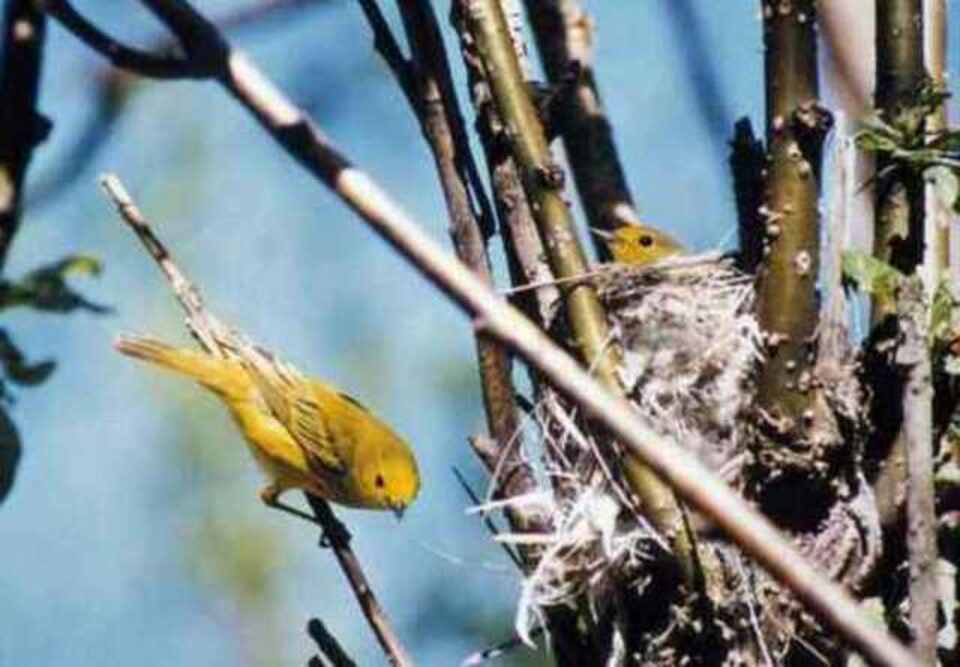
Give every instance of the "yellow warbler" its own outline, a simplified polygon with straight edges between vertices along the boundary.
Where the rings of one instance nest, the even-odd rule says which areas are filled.
[[[593,229],[594,233],[603,239],[616,262],[636,266],[646,266],[667,257],[683,253],[684,249],[679,243],[667,234],[649,226],[633,224],[620,226],[612,232],[603,230]]]
[[[236,345],[231,358],[219,358],[203,352],[177,348],[149,338],[123,336],[114,344],[121,353],[161,366],[190,377],[217,395],[226,405],[270,483],[260,493],[266,504],[286,508],[277,501],[283,491],[296,488],[347,506],[394,511],[399,517],[416,496],[420,485],[416,461],[410,447],[386,425],[354,399],[324,383],[304,377],[296,369],[259,348],[246,344]]]

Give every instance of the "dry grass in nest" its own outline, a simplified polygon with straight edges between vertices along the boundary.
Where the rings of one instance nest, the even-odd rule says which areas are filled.
[[[731,260],[711,254],[667,260],[652,267],[601,266],[591,275],[611,318],[613,344],[623,348],[621,379],[635,405],[658,431],[695,451],[706,464],[730,481],[737,480],[743,459],[739,417],[752,401],[751,373],[761,357],[761,336],[752,312],[754,294],[751,278],[736,270]],[[540,448],[530,462],[542,473],[536,494],[485,505],[481,510],[536,504],[539,511],[552,518],[553,531],[547,534],[502,534],[498,539],[538,549],[537,566],[524,577],[516,617],[516,631],[527,642],[549,607],[566,604],[586,605],[596,619],[608,613],[610,587],[638,590],[645,584],[645,565],[666,543],[635,510],[631,496],[603,453],[614,444],[603,440],[563,397],[548,387],[541,387],[534,416],[538,427]]]
[[[645,521],[615,465],[617,447],[561,394],[541,384],[532,417],[538,436],[527,440],[527,462],[538,471],[537,490],[521,498],[510,498],[480,507],[480,511],[524,506],[550,518],[551,531],[539,534],[501,534],[497,539],[534,549],[536,565],[523,579],[514,623],[518,634],[527,643],[552,606],[567,605],[589,614],[594,630],[601,627],[614,664],[676,664],[709,650],[702,645],[714,641],[726,651],[713,664],[738,664],[737,660],[776,662],[800,644],[808,654],[819,652],[807,638],[824,647],[817,624],[786,591],[694,513],[691,517],[700,555],[716,575],[707,591],[714,639],[708,639],[697,596],[671,598],[657,579],[668,542]],[[756,480],[758,455],[767,449],[757,443],[754,374],[763,358],[764,337],[754,315],[754,278],[739,271],[730,259],[714,253],[668,259],[648,268],[603,265],[590,274],[611,320],[611,345],[621,348],[620,378],[630,400],[655,431],[691,450],[708,467],[742,493]],[[853,587],[866,576],[876,557],[879,539],[869,491],[854,453],[835,463],[845,483],[827,487],[821,518],[801,531],[789,531],[799,549],[837,580]],[[817,367],[829,384],[819,386],[831,416],[862,422],[862,403],[843,327],[820,337],[823,360]],[[639,627],[629,605],[648,608],[649,626]],[[558,320],[550,329],[556,339],[568,338],[564,323]],[[626,658],[623,651],[635,651],[642,645],[643,655]]]

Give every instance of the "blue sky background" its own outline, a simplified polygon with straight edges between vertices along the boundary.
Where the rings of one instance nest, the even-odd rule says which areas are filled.
[[[215,313],[308,371],[343,387],[373,407],[415,445],[425,483],[420,498],[400,525],[390,515],[340,509],[378,595],[421,665],[451,665],[487,642],[510,637],[518,578],[476,520],[463,515],[467,502],[449,470],[456,464],[481,485],[481,469],[468,452],[464,439],[483,428],[470,329],[460,314],[275,145],[230,98],[213,83],[145,83],[134,96],[100,155],[60,197],[28,208],[6,270],[11,277],[75,251],[96,255],[106,264],[101,279],[77,282],[85,294],[116,309],[111,316],[56,316],[6,310],[3,325],[32,359],[56,358],[60,366],[44,386],[19,391],[11,413],[19,426],[25,451],[14,491],[0,509],[0,665],[303,665],[314,650],[303,629],[308,617],[322,617],[360,664],[381,664],[382,658],[330,553],[316,549],[315,530],[263,507],[255,494],[262,481],[222,408],[196,386],[121,357],[109,345],[119,332],[144,332],[188,344],[178,306],[155,267],[97,190],[96,174],[108,170],[119,173]],[[734,243],[734,206],[725,162],[727,135],[705,127],[682,54],[660,2],[588,2],[597,24],[597,74],[641,215],[699,250]],[[340,0],[238,34],[234,41],[300,103],[347,154],[384,184],[435,237],[447,245],[445,216],[431,158],[401,94],[376,54],[357,4]],[[54,173],[94,106],[92,78],[104,63],[51,23],[40,107],[56,125],[28,175],[35,183]],[[694,2],[729,114],[750,116],[762,128],[762,51],[757,2],[725,2],[722,17],[704,1]],[[160,30],[136,2],[77,1],[78,6],[114,33],[144,45]],[[241,3],[203,2],[210,17]],[[456,45],[447,36],[456,76],[463,80]],[[538,664],[522,651],[502,664]]]

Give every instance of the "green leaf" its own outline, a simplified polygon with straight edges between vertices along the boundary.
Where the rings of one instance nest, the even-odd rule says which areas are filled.
[[[950,288],[950,281],[944,280],[939,284],[934,292],[930,308],[930,335],[932,340],[943,340],[950,342],[953,338],[953,327],[954,313],[958,304]]]
[[[845,281],[853,284],[861,291],[872,295],[881,300],[893,300],[898,286],[904,278],[903,274],[895,268],[865,252],[853,251],[845,251],[842,258],[842,268]]]
[[[15,282],[4,281],[0,283],[0,309],[18,306],[30,307],[42,311],[64,313],[76,310],[84,310],[100,314],[111,312],[110,308],[90,301],[70,287],[66,281],[67,277],[73,275],[85,275],[98,276],[102,270],[102,264],[95,258],[83,255],[73,255],[32,271],[19,281]]]
[[[28,363],[23,354],[5,331],[0,330],[0,362],[3,366],[7,378],[18,385],[33,386],[41,383],[49,378],[56,366],[56,362],[52,360],[47,360],[35,363]]]

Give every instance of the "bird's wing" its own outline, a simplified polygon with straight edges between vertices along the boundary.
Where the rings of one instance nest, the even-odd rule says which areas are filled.
[[[281,361],[268,352],[250,344],[245,344],[239,352],[244,365],[274,416],[281,422],[295,440],[304,450],[311,464],[317,464],[327,471],[342,474],[347,471],[345,463],[337,453],[332,435],[327,427],[323,410],[306,378],[294,367]]]

